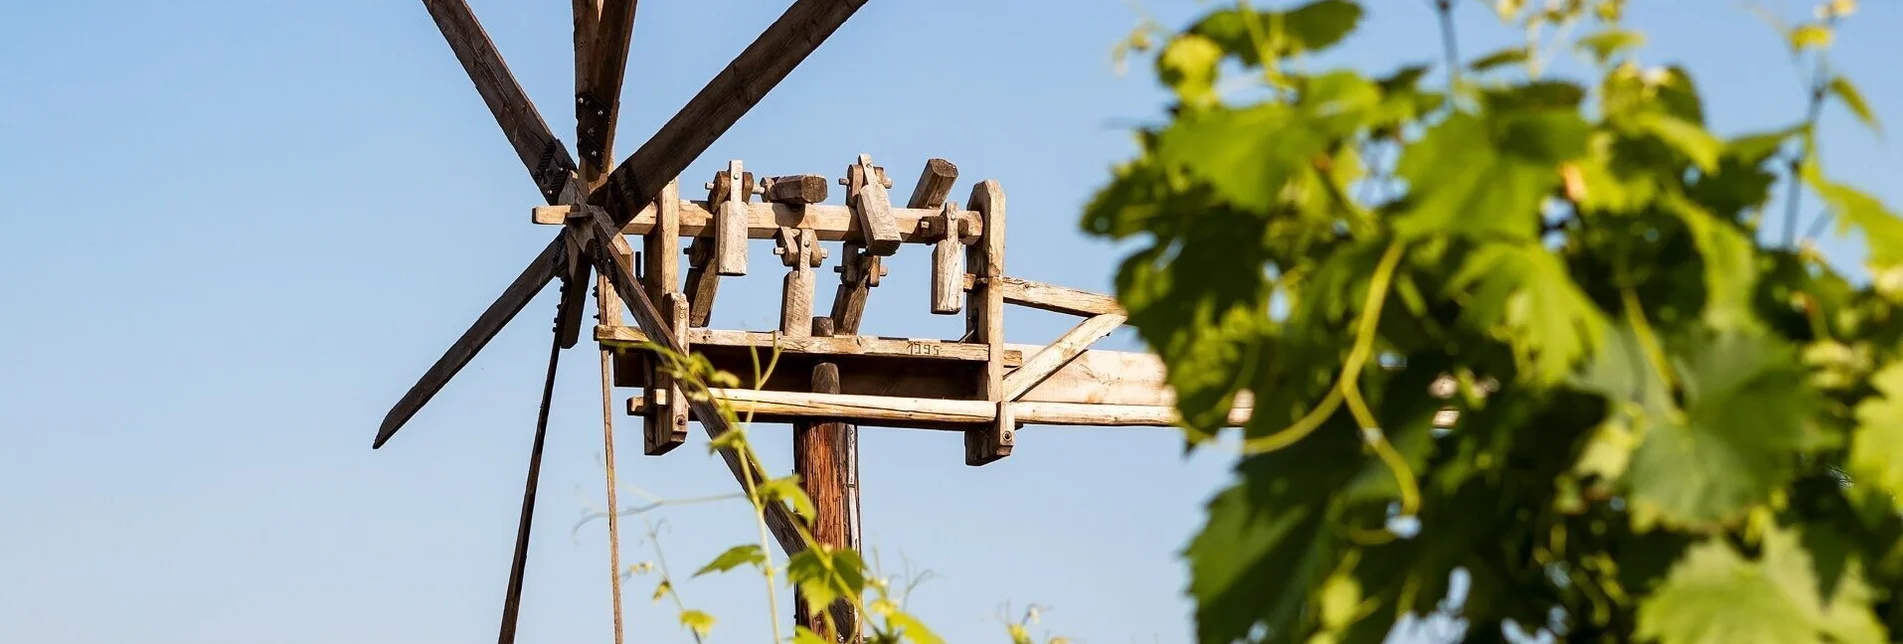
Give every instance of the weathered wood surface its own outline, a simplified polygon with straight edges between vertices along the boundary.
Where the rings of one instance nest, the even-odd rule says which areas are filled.
[[[930,309],[932,314],[949,315],[961,312],[965,293],[960,280],[966,275],[963,260],[960,219],[956,214],[958,209],[955,203],[945,202],[941,201],[941,214],[937,219],[924,220],[931,223],[930,229],[942,236],[934,244],[931,264]]]
[[[997,424],[999,403],[981,400],[958,400],[757,390],[738,388],[714,388],[709,393],[741,415],[752,414],[756,422],[780,422],[808,418],[836,418],[858,423],[906,428],[958,431],[981,431]],[[1017,423],[1066,426],[1118,426],[1161,427],[1173,426],[1180,420],[1173,407],[1167,406],[1015,401],[1003,403]],[[1232,427],[1246,424],[1250,411],[1246,406],[1232,409],[1227,420]],[[628,399],[628,414],[643,414],[647,402],[639,396]]]
[[[599,269],[614,280],[617,292],[639,326],[656,345],[669,352],[686,356],[688,345],[677,339],[670,320],[664,318],[640,286],[632,263],[620,252],[613,252]],[[788,555],[803,551],[807,547],[799,533],[790,509],[780,502],[767,505],[765,519],[770,532]],[[730,448],[723,448],[718,451],[734,476],[746,486],[757,488],[768,480],[763,466],[749,455]],[[713,402],[692,396],[679,396],[685,399],[692,414],[699,420],[711,440],[733,430]],[[606,213],[595,211],[593,233],[599,239],[608,240],[617,251],[629,248],[627,242],[618,232],[620,225],[609,219]]]
[[[1016,400],[1082,354],[1090,345],[1107,336],[1127,320],[1126,316],[1118,314],[1105,314],[1087,319],[1071,329],[1050,345],[1028,358],[1015,370],[1005,375],[1002,383],[1004,400]]]
[[[720,202],[715,209],[714,228],[714,267],[717,274],[723,276],[741,276],[747,273],[747,205],[751,198],[753,182],[750,173],[744,173],[741,160],[732,160],[729,164],[726,183],[727,193],[725,200]],[[722,187],[717,180],[714,188]]]
[[[663,184],[684,170],[859,9],[867,0],[797,0],[720,72],[647,141],[613,171],[605,188],[589,195],[590,203],[606,206],[618,229],[649,203]]]
[[[956,165],[942,158],[933,158],[928,160],[918,182],[914,188],[907,203],[907,208],[925,209],[936,208],[944,203],[954,186],[958,173]]]
[[[853,214],[847,206],[821,204],[751,203],[747,205],[747,234],[750,239],[772,239],[780,227],[814,229],[818,240],[862,242],[864,238],[853,221]],[[933,243],[941,238],[934,222],[942,215],[939,208],[925,209],[893,208],[893,219],[903,243]],[[679,236],[691,238],[709,236],[714,217],[708,201],[681,201]],[[572,210],[570,206],[534,206],[531,221],[539,225],[560,225]],[[657,221],[655,210],[651,206],[641,212],[622,229],[625,235],[647,235],[653,232]],[[958,222],[968,231],[965,243],[972,243],[983,230],[977,211],[959,210],[955,213]]]
[[[1007,303],[1053,312],[1089,317],[1113,313],[1125,313],[1114,297],[1106,295],[1006,276],[997,281]],[[968,273],[963,279],[964,289],[968,291],[975,290],[976,276]]]
[[[793,448],[796,473],[815,510],[810,529],[816,543],[856,551],[859,547],[858,517],[859,513],[857,427],[844,421],[808,419],[794,424]],[[858,615],[851,604],[841,600],[829,608],[832,628],[822,620],[812,619],[812,609],[796,596],[796,622],[835,642],[859,642]],[[838,364],[820,361],[811,369],[811,390],[816,393],[837,394],[841,385]],[[802,322],[806,329],[794,329],[792,321],[785,321],[782,332],[800,331],[812,337],[831,337],[834,331],[831,318],[810,317]]]
[[[987,361],[990,348],[984,345],[937,340],[871,337],[867,336],[799,337],[763,332],[693,328],[684,336],[695,346],[744,347],[758,349],[764,356],[776,348],[784,354],[809,354],[839,356],[881,356],[911,358],[932,361]],[[600,342],[628,346],[648,340],[650,336],[639,328],[620,326],[601,326],[596,329],[596,339]],[[1013,353],[1012,357],[1021,357],[1022,353]]]
[[[852,210],[862,236],[861,244],[873,255],[882,257],[894,255],[902,242],[900,232],[892,211],[892,204],[881,173],[872,167],[869,156],[861,154],[857,163],[847,169],[848,193],[848,205]]]
[[[388,413],[379,428],[372,448],[379,448],[439,391],[491,339],[545,286],[556,276],[562,265],[563,240],[559,237],[545,249],[501,294],[404,395]]]
[[[1009,456],[1014,442],[1016,426],[999,405],[1009,400],[1004,389],[1003,291],[993,286],[1004,274],[1006,204],[1002,189],[996,181],[986,180],[974,186],[967,202],[970,207],[980,212],[984,223],[979,243],[968,248],[966,262],[979,281],[968,310],[967,333],[972,341],[989,345],[989,355],[978,383],[980,397],[993,405],[992,414],[998,422],[988,427],[965,432],[966,463],[975,467]]]
[[[554,135],[496,50],[493,43],[464,0],[422,0],[428,11],[534,181],[548,203],[578,203],[585,195],[574,179],[575,163],[565,147]]]
[[[705,224],[696,230],[697,235],[687,251],[689,268],[683,288],[689,304],[691,326],[706,326],[711,320],[711,309],[716,299],[719,283],[720,240],[719,223],[723,207],[737,196],[744,200],[750,197],[753,181],[751,173],[742,172],[740,176],[742,183],[737,191],[732,184],[733,179],[727,171],[719,171],[707,186],[708,194],[705,209],[709,214]],[[683,207],[683,225],[687,215]]]
[[[792,204],[816,204],[825,201],[828,195],[828,182],[824,176],[808,174],[776,177],[763,180],[763,200],[771,203]]]
[[[600,3],[596,26],[588,36],[589,43],[585,57],[578,54],[578,75],[576,89],[577,144],[584,184],[591,190],[604,183],[612,161],[612,148],[630,40],[636,12],[636,0],[592,0]]]

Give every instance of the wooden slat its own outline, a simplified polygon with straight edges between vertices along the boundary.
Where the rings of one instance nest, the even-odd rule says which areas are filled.
[[[1121,314],[1125,313],[1114,297],[1090,292],[1005,276],[998,279],[1006,303],[1048,311],[1088,317],[1114,313]],[[974,290],[975,277],[968,273],[964,278],[964,288],[968,291]]]
[[[1090,345],[1108,335],[1125,322],[1128,317],[1118,314],[1105,314],[1087,319],[1071,329],[1050,345],[1024,361],[1023,365],[1003,377],[1003,386],[1005,400],[1016,400],[1033,387],[1041,383],[1083,353]]]
[[[574,180],[575,163],[567,150],[553,134],[495,49],[494,45],[464,0],[423,0],[425,6],[548,203],[579,203],[583,197],[581,187]]]
[[[809,337],[791,337],[762,332],[706,329],[690,329],[687,338],[696,346],[752,347],[769,354],[777,344],[779,351],[786,354],[846,356],[881,356],[936,360],[981,362],[989,359],[989,347],[985,345],[935,340],[886,338],[862,336]],[[596,328],[596,338],[599,342],[629,346],[648,340],[650,336],[642,329],[621,326]]]
[[[867,0],[797,0],[648,140],[613,171],[606,187],[590,195],[590,202],[607,206],[616,228],[623,226],[650,202],[663,184],[686,168],[860,8]]]
[[[996,424],[998,404],[987,401],[771,391],[737,388],[714,388],[709,394],[731,405],[737,414],[753,414],[756,422],[777,422],[806,418],[836,418],[858,423],[903,428],[966,431]],[[1006,406],[1017,423],[1068,426],[1174,426],[1179,419],[1173,407],[1165,406],[1035,402],[1006,402]],[[1231,411],[1227,422],[1233,426],[1245,425],[1251,410],[1239,406]],[[628,400],[628,414],[645,413],[647,403],[639,396]]]
[[[564,240],[558,237],[525,269],[458,339],[444,355],[437,360],[387,414],[373,443],[373,448],[379,448],[449,381],[463,367],[545,286],[554,279],[560,269]]]
[[[918,182],[913,190],[907,204],[907,208],[921,208],[925,209],[936,208],[943,204],[953,188],[958,175],[957,167],[947,160],[940,158],[933,158],[928,160]]]
[[[617,118],[630,40],[637,4],[635,0],[595,0],[601,2],[597,27],[591,33],[586,63],[578,70],[586,73],[585,78],[579,78],[576,88],[577,150],[583,165],[583,178],[591,190],[604,181],[612,160],[612,143],[617,124]]]
[[[747,208],[748,238],[753,239],[772,239],[780,228],[806,228],[814,231],[819,241],[863,241],[863,234],[853,222],[851,210],[846,206],[822,204],[748,203]],[[932,243],[939,238],[934,221],[941,216],[941,209],[893,208],[893,220],[904,243]],[[677,234],[688,239],[712,234],[713,216],[708,201],[680,201],[680,226]],[[572,210],[572,206],[555,205],[532,207],[531,222],[540,225],[561,225]],[[656,214],[651,204],[623,227],[624,235],[651,235],[656,224]],[[957,223],[965,227],[971,240],[982,233],[982,223],[976,211],[959,209],[953,213]]]
[[[599,268],[615,282],[617,292],[641,328],[655,344],[670,352],[684,355],[685,345],[674,338],[671,321],[665,320],[639,284],[632,263],[621,253],[608,253],[613,265],[604,265]],[[790,510],[783,503],[767,504],[765,519],[770,532],[789,556],[804,550],[807,546],[799,533]],[[749,455],[728,447],[718,450],[733,475],[745,485],[756,489],[768,480],[761,464]],[[685,396],[691,410],[711,439],[720,437],[733,429],[721,415],[714,402],[695,396]],[[617,251],[629,248],[625,239],[617,232],[620,227],[604,213],[596,212],[594,234],[611,242]]]

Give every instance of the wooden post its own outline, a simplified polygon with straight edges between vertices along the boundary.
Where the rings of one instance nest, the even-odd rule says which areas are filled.
[[[790,269],[784,281],[781,308],[781,331],[783,336],[789,338],[804,338],[808,335],[813,308],[812,302],[815,288],[815,276],[812,269],[823,261],[826,252],[818,246],[813,230],[782,227],[774,251]]]
[[[841,276],[832,311],[835,332],[842,335],[857,335],[870,288],[878,285],[885,272],[881,257],[895,252],[900,240],[884,190],[890,183],[882,168],[871,166],[869,156],[862,154],[855,164],[848,166],[845,177],[840,180],[847,188],[847,202],[862,233],[862,239],[844,244],[840,266],[836,267]],[[890,226],[890,239],[880,240],[878,230]],[[869,187],[878,187],[877,195],[862,197]]]
[[[996,404],[997,420],[988,428],[966,432],[966,463],[973,466],[984,465],[1010,455],[1015,440],[1016,424],[1009,413],[1004,385],[1003,290],[999,284],[1003,275],[1005,208],[1005,196],[995,180],[986,180],[974,186],[967,205],[981,213],[983,223],[980,241],[967,249],[967,267],[975,273],[974,299],[968,309],[967,334],[971,341],[989,345],[989,358],[978,382],[981,397]]]
[[[856,551],[860,548],[860,500],[858,490],[857,426],[832,420],[814,420],[794,424],[795,471],[799,476],[804,490],[814,503],[815,512],[811,532],[818,543]],[[845,601],[834,602],[829,611],[832,629],[813,617],[814,609],[807,606],[802,598],[795,598],[796,623],[811,629],[829,641],[857,644],[863,640],[858,630],[859,619],[852,605]],[[840,386],[838,365],[822,361],[813,367],[812,390],[819,393],[838,393]],[[816,317],[811,320],[811,334],[816,337],[833,336],[834,322],[830,317]]]
[[[686,295],[675,289],[680,279],[679,250],[680,198],[678,181],[669,181],[655,200],[656,224],[653,230],[643,238],[645,270],[643,286],[651,301],[658,303],[679,338],[687,325]],[[664,454],[684,443],[687,433],[687,406],[682,403],[680,389],[673,382],[660,359],[643,366],[645,375],[644,394],[652,409],[643,418],[644,453],[651,456]]]
[[[684,287],[690,311],[689,322],[692,327],[706,327],[710,320],[712,307],[717,291],[720,273],[717,259],[719,248],[719,215],[722,211],[722,205],[737,195],[743,203],[751,197],[753,186],[753,174],[743,172],[740,178],[743,184],[738,191],[732,189],[729,171],[717,172],[714,180],[707,185],[708,193],[707,210],[714,214],[715,224],[704,228],[701,236],[692,242],[687,251],[689,266]],[[744,237],[740,252],[744,254]]]

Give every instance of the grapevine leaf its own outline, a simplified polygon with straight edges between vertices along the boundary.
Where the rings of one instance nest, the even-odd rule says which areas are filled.
[[[1666,198],[1665,203],[1684,222],[1702,258],[1707,298],[1704,314],[1707,322],[1715,328],[1722,329],[1757,324],[1752,308],[1757,272],[1754,267],[1753,246],[1743,232],[1732,226],[1719,221],[1697,204],[1675,195]]]
[[[888,624],[901,630],[901,634],[904,639],[915,644],[944,644],[944,640],[927,628],[923,622],[908,613],[896,611],[887,617]]]
[[[1854,409],[1858,424],[1851,438],[1848,467],[1853,478],[1884,490],[1894,497],[1903,499],[1903,460],[1897,457],[1903,446],[1903,363],[1893,363],[1878,372],[1872,380],[1879,394],[1865,399]]]
[[[1767,501],[1775,490],[1790,482],[1798,454],[1819,446],[1808,425],[1808,416],[1818,408],[1816,396],[1793,349],[1767,335],[1734,330],[1696,333],[1687,339],[1674,363],[1685,403],[1683,412],[1657,413],[1658,401],[1638,401],[1649,409],[1626,477],[1635,523],[1644,528],[1654,517],[1672,526],[1701,529],[1740,517],[1746,509]]]
[[[1522,63],[1529,59],[1529,50],[1524,46],[1513,46],[1498,51],[1480,58],[1470,63],[1468,67],[1472,72],[1483,73],[1492,69],[1507,65]]]
[[[692,630],[697,636],[706,637],[715,623],[715,618],[704,611],[690,609],[681,612],[679,618],[682,625]]]
[[[1309,170],[1312,159],[1323,151],[1327,142],[1324,134],[1303,126],[1300,113],[1286,104],[1266,103],[1239,110],[1219,107],[1183,113],[1173,125],[1158,136],[1157,158],[1166,168],[1179,169],[1214,188],[1219,196],[1241,208],[1261,213],[1269,212],[1279,201],[1287,185]]]
[[[1870,608],[1873,593],[1865,584],[1854,560],[1831,593],[1820,593],[1813,559],[1794,530],[1771,526],[1765,531],[1758,560],[1747,559],[1722,538],[1716,536],[1689,548],[1664,581],[1639,607],[1637,638],[1658,640],[1662,644],[1689,644],[1807,642],[1872,643],[1888,641],[1886,631]]]
[[[796,626],[796,633],[794,638],[792,644],[831,644],[827,640],[808,628],[803,626]]]
[[[1173,88],[1184,104],[1201,107],[1213,104],[1217,99],[1215,88],[1222,51],[1217,44],[1205,37],[1194,34],[1185,34],[1171,40],[1163,49],[1157,59],[1157,73],[1160,80]]]
[[[1542,247],[1530,244],[1487,244],[1470,253],[1449,286],[1467,292],[1468,300],[1462,316],[1473,326],[1511,346],[1523,380],[1542,385],[1556,384],[1568,376],[1580,359],[1588,354],[1601,337],[1605,322],[1603,314],[1579,288],[1556,255]]]
[[[1790,45],[1792,49],[1799,51],[1816,48],[1820,49],[1829,47],[1833,40],[1834,35],[1830,29],[1821,25],[1807,24],[1796,27],[1789,33]]]
[[[795,474],[767,481],[758,488],[763,502],[771,503],[782,501],[789,502],[797,516],[812,518],[816,511],[813,503],[800,484],[799,476]]]
[[[1318,51],[1336,44],[1353,30],[1362,15],[1362,9],[1356,4],[1347,0],[1319,0],[1288,11],[1246,11],[1232,9],[1212,12],[1189,28],[1186,32],[1208,38],[1230,54],[1235,55],[1248,65],[1262,65],[1256,38],[1263,38],[1262,46],[1272,55],[1278,57],[1305,51]]]
[[[695,573],[692,577],[698,577],[709,573],[726,572],[742,565],[762,565],[766,562],[766,558],[760,546],[756,544],[747,544],[732,547],[715,558]]]
[[[1840,100],[1863,123],[1874,131],[1881,133],[1882,128],[1881,124],[1871,108],[1855,85],[1846,77],[1840,75],[1833,78],[1828,87],[1830,92]]]
[[[1712,135],[1699,125],[1658,112],[1650,111],[1639,114],[1635,121],[1636,125],[1691,159],[1702,170],[1708,172],[1716,169],[1723,146],[1719,139]]]
[[[1862,231],[1870,251],[1870,260],[1880,266],[1891,266],[1903,261],[1903,220],[1876,198],[1850,186],[1833,182],[1823,177],[1813,158],[1803,165],[1803,177],[1837,216],[1839,232],[1853,227]]]
[[[1558,165],[1584,154],[1589,127],[1573,109],[1514,109],[1493,111],[1485,118],[1462,113],[1450,116],[1405,150],[1396,170],[1410,185],[1409,203],[1395,220],[1395,230],[1405,238],[1420,238],[1443,234],[1480,238],[1490,237],[1530,241],[1537,231],[1542,203],[1560,182]],[[1511,101],[1553,100],[1532,95],[1519,95]]]

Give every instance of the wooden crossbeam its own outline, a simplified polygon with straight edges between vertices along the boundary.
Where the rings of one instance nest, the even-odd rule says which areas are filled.
[[[1112,313],[1089,318],[1071,329],[1050,345],[1024,361],[1023,365],[1002,377],[1005,400],[1016,400],[1082,354],[1090,345],[1108,335],[1128,319],[1124,315]]]
[[[618,229],[649,203],[665,182],[678,175],[859,9],[867,0],[797,0],[647,141],[613,171],[605,187],[589,195],[590,203],[606,206]]]
[[[880,356],[930,360],[984,362],[990,357],[988,345],[933,340],[888,338],[856,336],[799,337],[763,332],[705,329],[690,329],[686,337],[694,346],[746,347],[759,349],[764,360],[775,349],[785,354],[847,356]],[[643,329],[623,326],[597,326],[595,335],[597,342],[625,346],[631,346],[651,340]],[[1015,358],[1014,362],[1022,362],[1022,352],[1009,352],[1008,358]]]
[[[748,203],[746,213],[749,239],[772,239],[781,228],[805,228],[813,230],[819,241],[863,241],[863,234],[853,223],[853,214],[847,206],[818,204],[768,203]],[[901,241],[905,243],[930,243],[938,238],[937,223],[932,223],[941,217],[940,207],[919,209],[893,208],[892,213]],[[678,236],[692,238],[708,234],[714,220],[709,200],[680,201],[680,220]],[[540,225],[561,225],[572,210],[572,206],[555,205],[532,207],[531,222]],[[639,213],[623,227],[623,234],[646,235],[653,233],[657,218],[651,205]],[[971,244],[984,228],[978,212],[970,210],[955,210],[954,217],[965,227],[967,238],[960,243]]]
[[[734,388],[714,388],[709,394],[731,405],[736,414],[751,414],[757,422],[785,422],[792,419],[833,418],[858,423],[933,430],[980,431],[996,423],[999,404],[987,401],[775,391]],[[1100,426],[1173,426],[1181,420],[1172,406],[1018,401],[1003,404],[1015,420],[1025,424]],[[1245,406],[1232,409],[1227,420],[1232,427],[1246,424],[1251,410]],[[641,395],[628,399],[628,414],[644,414],[648,404]]]
[[[617,233],[619,226],[610,220],[605,212],[595,211],[592,216],[594,239],[611,245],[613,252],[600,253],[598,269],[615,283],[616,291],[641,329],[654,344],[669,352],[685,355],[685,346],[676,339],[671,319],[664,318],[640,286],[631,259],[632,251],[624,237]],[[776,502],[767,505],[765,518],[769,529],[788,556],[803,551],[806,545],[798,532],[791,512],[784,504]],[[744,485],[756,489],[768,480],[762,465],[755,459],[730,447],[723,447],[719,452],[731,471]],[[700,422],[710,439],[716,439],[733,430],[712,400],[694,396],[686,396],[691,411]]]
[[[798,0],[663,126],[661,130],[612,172],[606,186],[587,196],[593,202],[607,205],[616,231],[648,204],[668,181],[675,177],[847,20],[867,0]],[[577,203],[581,199],[572,174],[573,162],[529,102],[462,0],[424,0],[449,42],[550,203]],[[553,278],[565,243],[559,233],[504,293],[399,402],[386,417],[374,445],[381,446],[478,351]]]
[[[464,0],[422,0],[430,14],[548,203],[579,203],[583,197],[582,187],[574,181],[575,163],[567,150],[554,135],[498,53],[490,39]]]
[[[1006,303],[1053,312],[1089,317],[1113,313],[1124,314],[1123,308],[1110,296],[1006,276],[998,278],[996,282]],[[963,288],[967,291],[975,290],[975,277],[969,273],[964,276]]]

